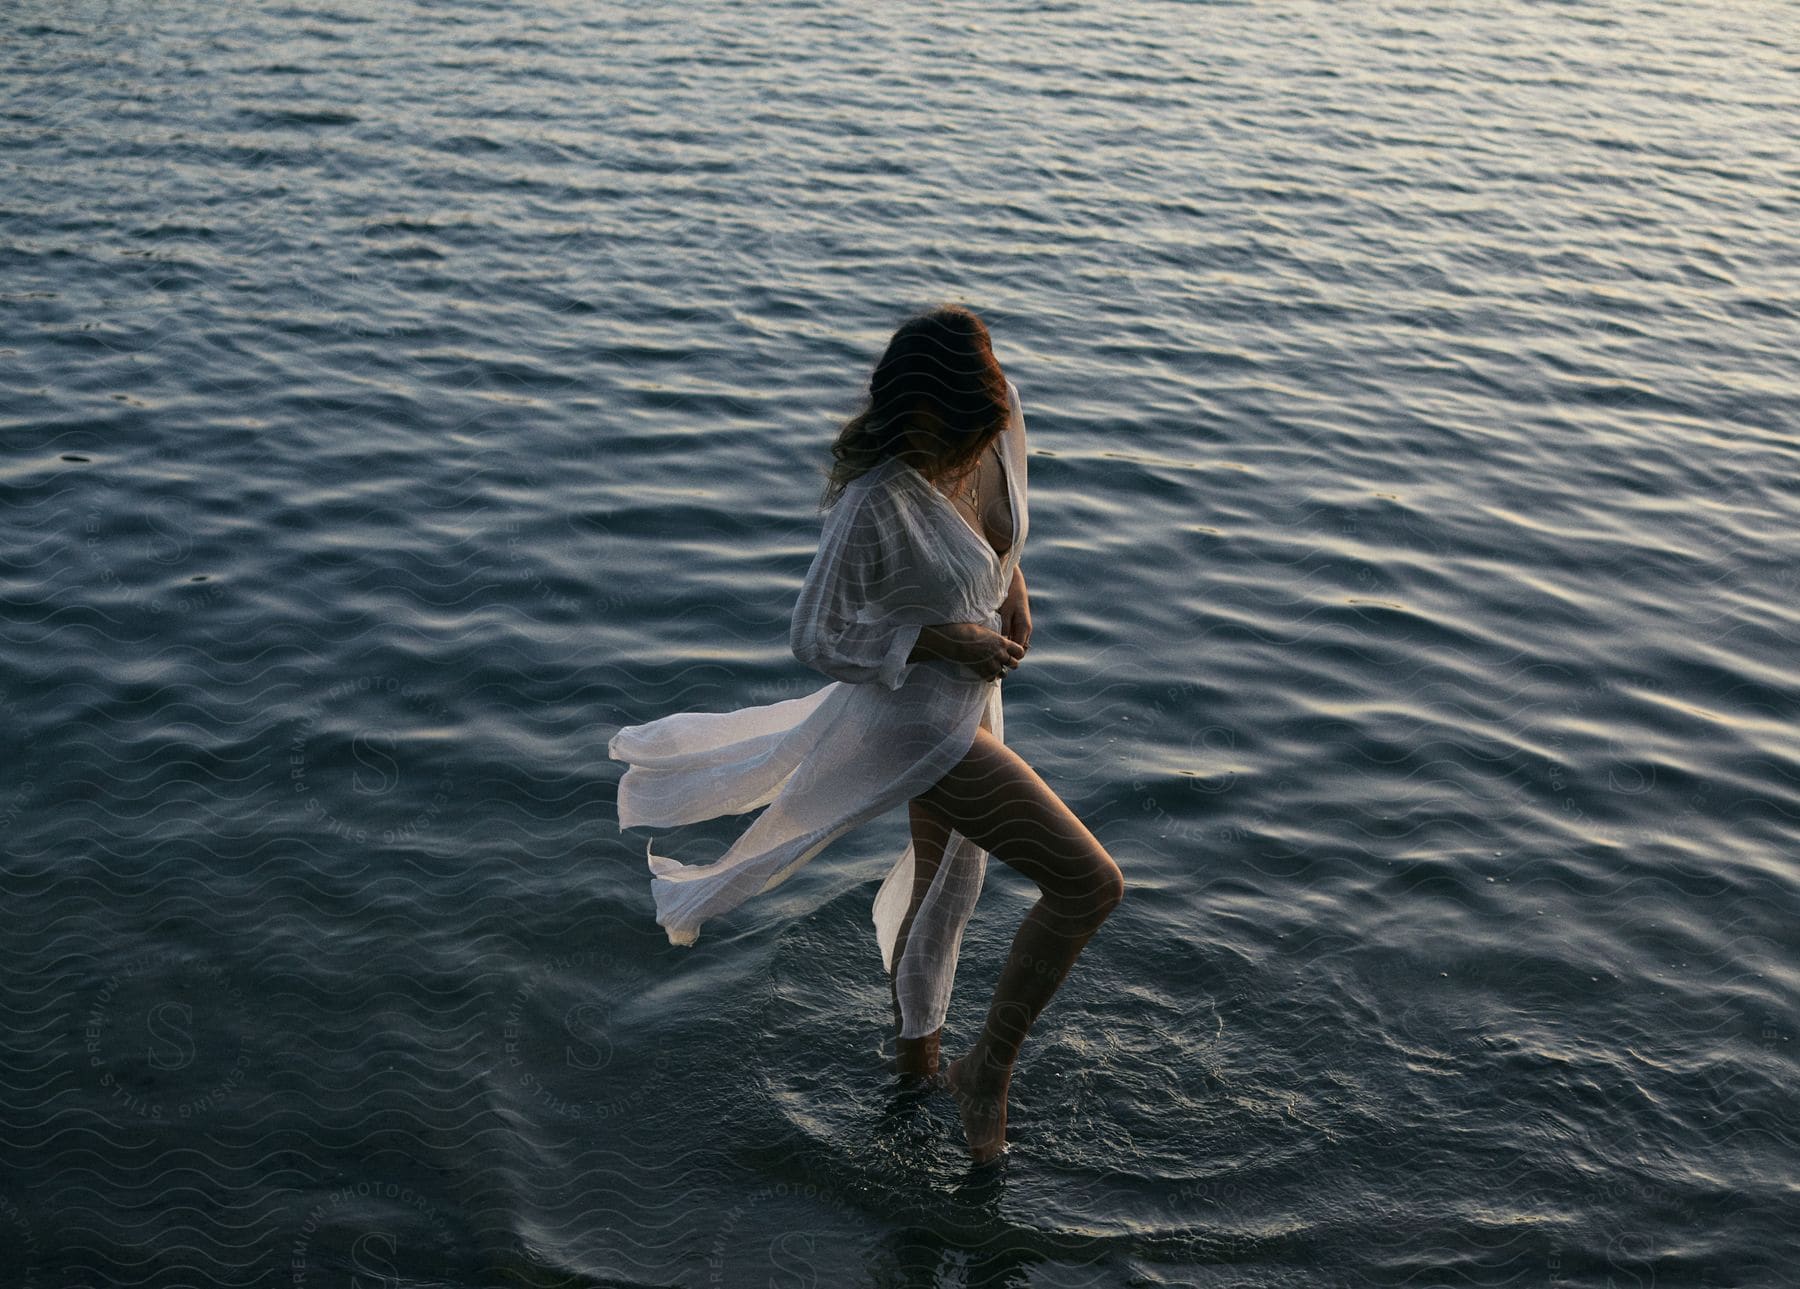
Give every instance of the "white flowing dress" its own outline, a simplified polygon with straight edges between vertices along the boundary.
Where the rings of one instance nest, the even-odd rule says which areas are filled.
[[[892,457],[851,482],[825,513],[818,550],[800,589],[790,629],[791,652],[833,682],[804,697],[726,712],[686,712],[619,729],[608,742],[609,757],[628,764],[616,790],[619,827],[666,827],[765,808],[718,861],[688,866],[646,847],[657,918],[672,944],[692,945],[703,923],[784,882],[841,835],[919,796],[964,757],[979,726],[1004,739],[1001,684],[950,660],[905,661],[925,624],[979,622],[999,631],[999,610],[1022,553],[1028,530],[1025,427],[1017,388],[1008,380],[1009,422],[998,441],[1012,517],[1011,543],[1002,556],[966,521],[953,503],[910,466]],[[954,830],[895,967],[893,950],[912,895],[915,857],[910,839],[873,899],[872,918],[885,970],[894,976],[905,1038],[927,1035],[943,1024],[963,932],[983,885],[987,852]]]

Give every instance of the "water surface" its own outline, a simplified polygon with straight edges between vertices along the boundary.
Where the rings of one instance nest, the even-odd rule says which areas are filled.
[[[0,712],[5,713],[0,1233],[14,1283],[767,1285],[1776,1285],[1794,1263],[1796,916],[1800,916],[1795,385],[1799,30],[1779,6],[844,5],[24,3],[0,16],[0,363]],[[1007,735],[1119,859],[1129,892],[1033,1032],[1011,1094],[1012,1157],[997,1180],[967,1171],[951,1101],[901,1097],[881,1067],[891,1018],[868,912],[904,820],[874,824],[678,950],[654,923],[642,834],[617,830],[609,732],[670,712],[780,701],[822,684],[786,653],[787,615],[814,547],[824,449],[901,316],[948,297],[985,316],[1031,433],[1033,654],[1008,684]],[[1031,888],[997,863],[965,945],[944,1048],[968,1046]],[[705,863],[744,825],[732,818],[659,837],[659,849]]]

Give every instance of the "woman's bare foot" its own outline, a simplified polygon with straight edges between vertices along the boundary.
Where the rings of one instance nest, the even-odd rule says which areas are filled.
[[[999,1157],[1006,1149],[1006,1115],[1010,1070],[998,1070],[986,1063],[978,1067],[971,1061],[974,1051],[949,1063],[944,1082],[958,1104],[967,1143],[974,1163],[985,1164]]]

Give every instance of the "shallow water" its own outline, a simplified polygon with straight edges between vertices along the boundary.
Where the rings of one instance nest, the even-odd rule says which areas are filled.
[[[1800,688],[1796,683],[1796,27],[1775,11],[1718,6],[948,6],[215,6],[23,2],[3,14],[1,710],[5,715],[0,1233],[14,1283],[842,1285],[1780,1284],[1793,1264]],[[866,829],[677,950],[654,924],[642,834],[617,831],[609,732],[672,711],[776,702],[823,683],[786,654],[786,619],[813,548],[823,449],[901,315],[947,296],[985,316],[1031,433],[1033,653],[1008,686],[1007,735],[1119,859],[1129,892],[1032,1033],[1012,1091],[1010,1157],[998,1177],[967,1170],[950,1101],[901,1095],[881,1067],[891,1018],[868,913],[903,817]],[[998,863],[965,945],[944,1050],[967,1047],[1030,888]],[[658,849],[704,863],[744,824],[734,818],[661,836]]]

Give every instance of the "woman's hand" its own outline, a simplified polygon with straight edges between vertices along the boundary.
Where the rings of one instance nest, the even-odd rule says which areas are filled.
[[[1028,649],[1032,627],[1027,591],[1022,571],[1015,565],[1012,581],[1006,596],[999,608],[1002,622],[1001,633],[1024,649]]]
[[[932,633],[932,656],[963,664],[985,680],[998,679],[1016,667],[1024,654],[1023,646],[983,624],[971,622],[939,625],[926,629]]]

